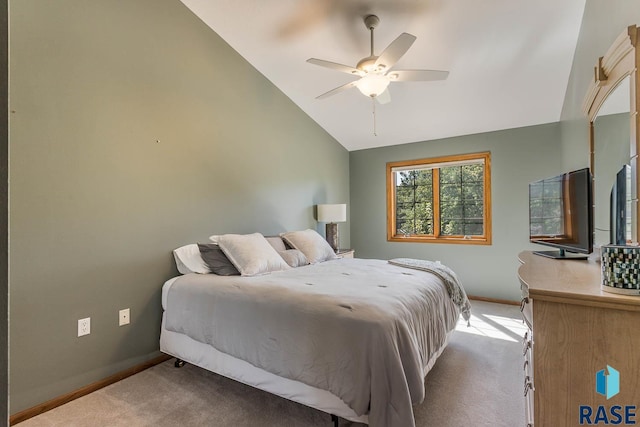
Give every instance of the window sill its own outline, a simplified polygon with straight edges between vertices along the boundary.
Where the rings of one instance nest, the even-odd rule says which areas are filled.
[[[485,237],[475,236],[471,236],[470,238],[456,237],[443,237],[413,236],[406,236],[399,235],[386,238],[388,242],[402,242],[425,243],[441,243],[456,244],[479,245],[492,245],[491,240]]]

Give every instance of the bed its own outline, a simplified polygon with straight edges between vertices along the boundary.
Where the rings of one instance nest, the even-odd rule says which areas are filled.
[[[440,264],[409,260],[388,260],[356,259],[334,259],[252,276],[225,276],[190,273],[168,280],[162,288],[163,315],[160,342],[161,351],[179,359],[246,384],[348,420],[378,426],[411,427],[415,425],[412,406],[423,401],[425,376],[444,349],[461,313],[468,319],[470,305],[453,272]]]

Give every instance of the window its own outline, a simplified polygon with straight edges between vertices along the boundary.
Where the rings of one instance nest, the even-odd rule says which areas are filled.
[[[387,163],[387,236],[389,241],[407,241],[479,244],[491,244],[490,152],[478,153],[407,161]]]

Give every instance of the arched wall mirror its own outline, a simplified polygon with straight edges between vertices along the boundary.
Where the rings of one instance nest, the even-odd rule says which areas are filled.
[[[640,99],[638,79],[639,54],[637,48],[637,27],[634,25],[627,28],[616,40],[604,56],[599,59],[594,71],[594,78],[589,87],[582,109],[589,119],[590,127],[590,166],[593,176],[595,245],[637,243],[638,239],[639,222],[638,213],[638,179],[640,143],[638,132],[638,103]]]

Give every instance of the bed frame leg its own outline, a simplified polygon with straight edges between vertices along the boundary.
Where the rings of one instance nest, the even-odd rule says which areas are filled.
[[[176,358],[174,365],[176,368],[180,368],[184,366],[186,362],[185,361],[178,358]]]
[[[339,427],[339,419],[337,415],[331,414],[331,417],[334,427]]]

